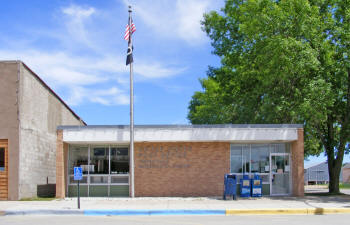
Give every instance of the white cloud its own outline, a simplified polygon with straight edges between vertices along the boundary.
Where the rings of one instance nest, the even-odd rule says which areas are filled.
[[[70,6],[66,8],[62,8],[61,10],[63,17],[64,24],[66,28],[66,32],[69,34],[69,38],[70,40],[74,40],[77,42],[83,43],[89,47],[93,49],[95,48],[95,44],[92,42],[94,41],[89,39],[89,33],[86,28],[86,24],[96,12],[96,9],[92,7],[84,7],[77,5],[70,5]],[[63,37],[64,40],[67,37]]]
[[[49,28],[31,32],[28,29],[28,33],[32,33],[41,40],[49,40],[56,46],[64,46],[60,48],[53,50],[47,45],[43,48],[39,47],[38,43],[32,42],[24,42],[28,37],[10,42],[0,47],[0,60],[11,60],[18,59],[24,62],[45,81],[48,85],[56,91],[63,94],[62,98],[66,100],[68,104],[75,105],[83,104],[87,102],[92,102],[104,105],[120,105],[129,104],[129,71],[125,64],[125,51],[115,54],[115,49],[106,48],[105,41],[91,36],[93,34],[104,32],[104,29],[110,29],[102,26],[94,19],[101,19],[104,11],[87,6],[71,5],[68,7],[60,9],[59,14],[58,26],[54,28]],[[136,82],[141,81],[149,81],[162,79],[174,76],[187,69],[175,65],[170,66],[156,59],[150,59],[148,55],[146,58],[138,57],[135,67],[135,72]]]
[[[177,31],[179,36],[183,39],[189,42],[203,41],[205,35],[200,26],[200,22],[203,18],[203,13],[208,9],[210,5],[210,1],[196,0],[190,0],[192,1],[184,0],[178,0],[176,3],[176,12],[178,20],[178,26]]]
[[[76,5],[72,5],[66,8],[63,8],[62,11],[63,13],[70,16],[76,20],[80,21],[85,18],[89,17],[96,12],[95,8],[91,7],[84,8],[80,6]]]
[[[63,97],[71,105],[79,105],[88,102],[98,103],[104,105],[122,105],[129,104],[129,95],[127,94],[129,89],[129,79],[128,68],[118,60],[119,56],[108,55],[101,57],[91,57],[93,56],[82,57],[67,55],[67,53],[61,52],[51,53],[37,50],[25,51],[16,51],[0,50],[0,60],[9,60],[18,59],[23,61],[51,87],[54,89],[63,90],[69,94]],[[182,72],[185,69],[179,68],[175,68],[165,67],[158,63],[148,63],[140,59],[141,62],[135,66],[135,74],[139,80],[149,80],[170,77]],[[94,87],[97,85],[106,85],[108,89],[101,89]],[[119,86],[109,87],[112,85],[117,85]]]
[[[142,1],[138,1],[133,5],[136,17],[139,16],[146,25],[158,35],[169,37],[176,37],[185,41],[190,44],[195,45],[200,44],[206,41],[206,35],[201,29],[200,21],[203,19],[203,14],[218,7],[218,1],[212,0],[179,0],[173,1],[151,0],[144,0]],[[128,1],[124,0],[124,5],[129,5]]]
[[[166,67],[156,62],[150,63],[142,62],[141,60],[141,62],[137,64],[134,68],[135,68],[135,73],[140,75],[143,78],[151,78],[149,79],[161,78],[170,77],[178,74],[186,70],[186,68],[172,68],[168,66]]]
[[[8,51],[0,50],[0,59],[4,60],[17,59],[21,60],[27,64],[31,68],[47,82],[53,86],[67,86],[71,87],[77,85],[89,85],[104,82],[108,80],[108,77],[97,73],[93,70],[85,65],[93,64],[92,59],[85,58],[85,59],[67,55],[63,52],[51,53],[43,51],[36,50],[26,51]]]
[[[129,104],[129,95],[127,94],[115,87],[106,90],[104,89],[87,88],[79,87],[74,88],[76,89],[72,89],[72,92],[69,99],[67,101],[68,104],[73,105],[78,105],[87,100],[88,101],[95,103],[97,103],[108,106],[115,105],[125,105]]]

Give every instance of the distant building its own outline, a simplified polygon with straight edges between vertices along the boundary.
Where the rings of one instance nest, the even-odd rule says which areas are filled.
[[[0,61],[0,172],[0,199],[7,200],[16,200],[24,198],[37,196],[37,186],[41,184],[51,183],[56,183],[56,129],[58,125],[85,125],[84,121],[79,118],[55,92],[50,89],[34,72],[21,61]]]
[[[329,182],[328,162],[326,161],[308,168],[304,170],[304,183],[307,184],[328,184]],[[340,174],[339,182],[342,182],[342,170]]]
[[[350,163],[347,163],[343,166],[342,171],[342,175],[343,183],[350,183]]]

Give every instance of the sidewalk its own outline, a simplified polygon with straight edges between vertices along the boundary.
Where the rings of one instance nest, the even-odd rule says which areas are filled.
[[[338,196],[306,196],[302,198],[292,197],[282,197],[240,198],[237,200],[223,200],[220,198],[208,198],[204,197],[192,198],[175,198],[159,197],[155,198],[151,197],[130,198],[81,198],[81,209],[77,210],[77,198],[68,198],[60,200],[46,201],[0,201],[0,215],[54,214],[59,215],[63,214],[96,215],[166,215],[170,214],[174,215],[193,214],[220,214],[224,215],[233,214],[315,214],[338,213],[350,213],[350,195],[340,195]]]

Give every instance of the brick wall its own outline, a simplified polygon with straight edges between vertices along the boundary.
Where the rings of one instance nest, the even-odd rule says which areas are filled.
[[[67,176],[66,178],[67,173],[68,153],[68,144],[63,142],[63,131],[58,129],[57,133],[56,152],[56,197],[59,198],[64,198],[66,195],[66,188]]]
[[[292,195],[301,197],[304,196],[304,133],[303,129],[298,129],[298,140],[293,142],[292,143],[292,189],[293,187]]]
[[[182,142],[170,143],[135,143],[135,196],[221,196],[223,192],[223,186],[224,174],[229,172],[230,164],[230,144],[219,142],[202,143]]]

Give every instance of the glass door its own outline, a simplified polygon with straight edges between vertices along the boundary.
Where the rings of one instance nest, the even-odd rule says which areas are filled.
[[[290,180],[291,178],[290,173],[291,169],[290,164],[290,154],[286,153],[271,153],[270,156],[270,187],[270,191],[271,195],[289,195],[290,193],[291,187],[290,189],[291,184]]]

